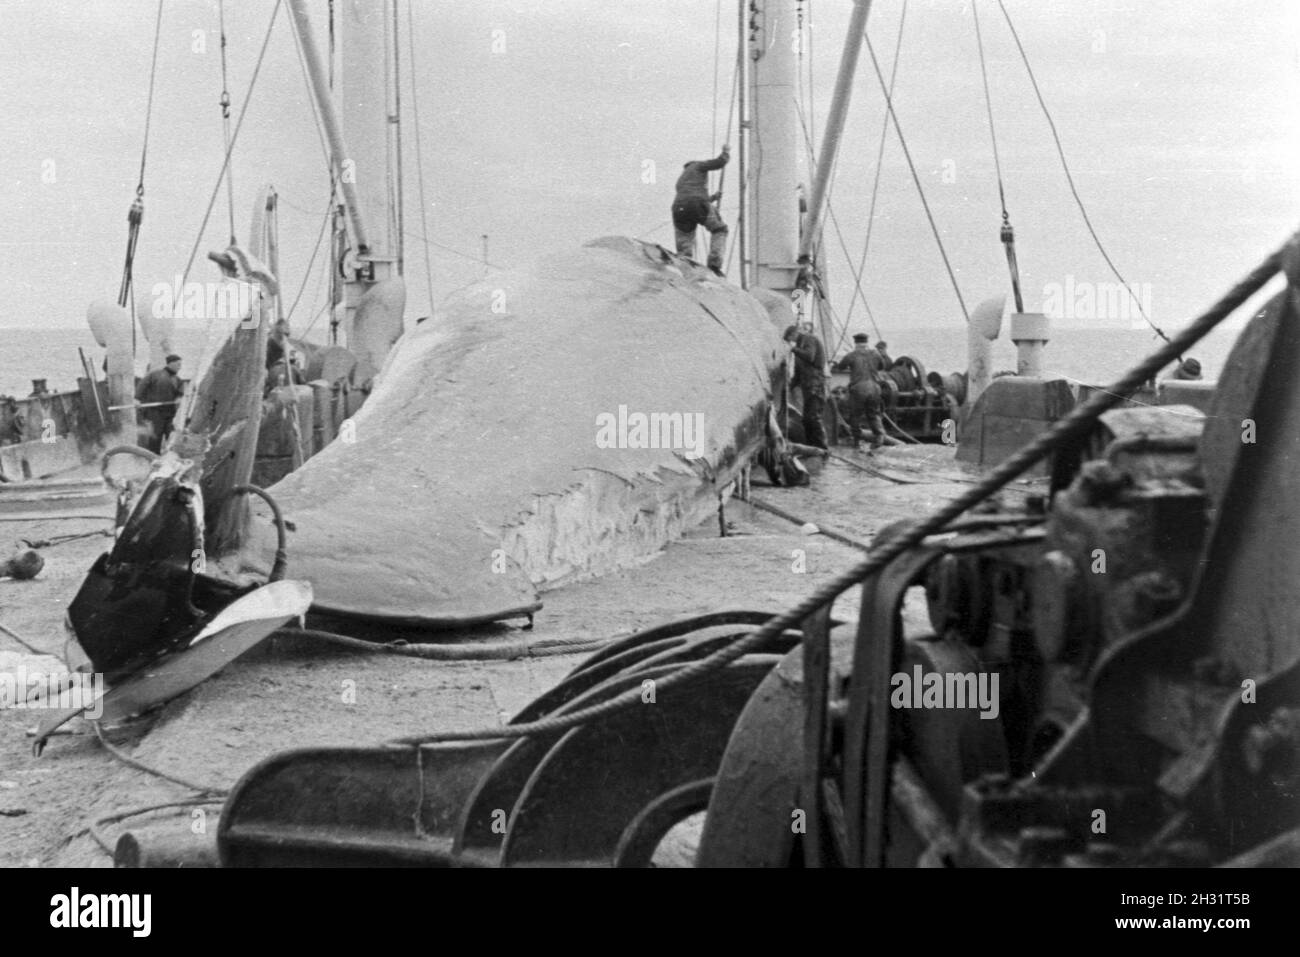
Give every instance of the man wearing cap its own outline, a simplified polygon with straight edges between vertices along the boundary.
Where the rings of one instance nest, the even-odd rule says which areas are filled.
[[[893,365],[893,361],[887,350],[887,345],[885,341],[881,340],[876,343],[875,350],[878,354],[882,363],[882,371],[888,371]]]
[[[722,275],[723,254],[729,229],[721,219],[714,204],[720,200],[721,194],[708,194],[708,175],[710,171],[720,169],[729,161],[729,146],[724,145],[719,156],[711,160],[687,161],[676,183],[676,196],[671,208],[678,254],[692,259],[695,254],[695,234],[698,226],[704,226],[711,234],[707,265],[717,274]]]
[[[173,430],[173,423],[179,399],[183,393],[183,384],[179,376],[182,360],[179,355],[171,354],[166,357],[166,365],[150,372],[138,384],[135,397],[145,431],[143,446],[156,453],[161,452],[163,443]]]
[[[875,351],[869,347],[869,336],[859,333],[854,336],[855,348],[841,359],[835,366],[835,371],[848,372],[850,376],[848,391],[849,408],[848,421],[856,446],[860,449],[864,433],[863,428],[864,420],[869,424],[872,435],[871,449],[879,448],[884,440],[881,393],[877,378],[883,368],[880,353],[881,342]]]
[[[802,392],[802,420],[805,444],[823,449],[828,447],[822,420],[824,408],[825,386],[824,366],[825,362],[824,346],[814,334],[799,331],[797,325],[791,325],[785,331],[783,338],[790,346],[795,359],[795,371],[790,385]]]

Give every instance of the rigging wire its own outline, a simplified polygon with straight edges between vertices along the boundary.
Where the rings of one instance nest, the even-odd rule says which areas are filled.
[[[222,78],[222,89],[219,101],[222,113],[223,131],[226,148],[228,154],[231,147],[230,109],[231,100],[228,88],[227,51],[227,38],[224,19],[224,0],[219,0],[220,55]],[[225,170],[227,189],[230,238],[231,246],[236,243],[233,189],[233,171],[227,166]]]
[[[863,41],[866,46],[882,92],[885,97],[889,116],[893,124],[921,201],[964,318],[969,325],[969,313],[935,221],[907,145],[893,106],[892,98],[887,87],[877,58],[869,38],[864,30]]]
[[[715,7],[715,35],[712,94],[712,122],[710,143],[712,149],[716,149],[717,145],[716,132],[717,128],[718,98],[718,88],[720,61],[720,45],[722,0],[717,0]]]
[[[327,227],[332,216],[337,200],[337,186],[331,156],[323,126],[323,121],[318,104],[311,90],[311,83],[300,44],[294,41],[293,45],[300,67],[301,74],[308,93],[307,97],[318,136],[318,141],[329,180],[329,197],[325,214]],[[287,318],[291,318],[309,283],[312,269],[324,235],[322,231],[302,279],[302,283],[287,314]],[[310,216],[313,212],[290,202],[281,196],[278,201]],[[332,268],[327,268],[326,283],[332,282]],[[318,312],[306,329],[308,330],[319,316]],[[331,55],[331,71],[334,59]],[[315,300],[311,307],[315,310]],[[294,23],[290,20],[292,31]]]
[[[1170,341],[1169,337],[1150,319],[1137,296],[1112,261],[1094,228],[1073,179],[1056,126],[1044,99],[1018,33],[1002,0],[996,0],[1014,40],[1040,106],[1046,119],[1071,192],[1087,229],[1099,252],[1112,273],[1124,287],[1137,308],[1139,313],[1156,334],[1166,342]]]
[[[392,119],[394,130],[396,165],[396,202],[395,206],[397,266],[398,276],[405,276],[405,256],[402,238],[405,232],[403,166],[403,156],[401,130],[401,81],[398,0],[393,0],[392,13],[393,42],[392,46],[394,111]]]
[[[330,310],[331,303],[327,301],[315,314],[313,319],[308,323],[300,337],[305,339],[318,320]]]
[[[815,59],[813,45],[813,0],[807,0],[807,11],[806,28],[803,34],[807,39],[807,101],[809,105],[809,124],[810,134],[814,142],[816,137],[815,112],[812,107],[815,102],[815,93],[813,79],[813,66]],[[801,56],[803,46],[801,42]]]
[[[412,12],[413,3],[407,3],[408,41],[410,60],[410,72],[411,94],[417,168],[417,176],[421,215],[421,227],[427,290],[429,298],[430,318],[434,315],[434,295],[428,236],[427,207],[424,184],[422,142],[420,128],[420,117],[416,78],[417,73]]]
[[[877,151],[870,206],[862,252],[858,264],[857,275],[861,275],[864,271],[874,225],[879,189],[883,168],[883,156],[886,144],[890,120],[888,110],[882,118],[882,128]],[[894,91],[900,61],[901,45],[906,19],[908,3],[904,0],[901,11],[888,90],[891,99]],[[855,292],[855,298],[851,298],[845,320],[846,324],[851,321],[857,296]],[[874,328],[877,328],[864,293],[862,299]]]
[[[724,142],[730,143],[733,127],[733,121],[739,113],[739,85],[744,52],[743,34],[739,39],[736,62],[733,67],[731,90],[728,106],[728,121]],[[740,234],[744,211],[738,198],[736,220],[737,228],[734,233],[729,231],[727,243],[728,249],[723,270],[724,275],[729,273],[732,256]],[[726,171],[725,166],[719,178],[718,193],[722,192]],[[737,134],[743,138],[743,129]],[[740,195],[743,196],[743,183]]]
[[[321,228],[297,293],[286,314],[286,319],[291,318],[306,288],[333,212],[333,197],[327,204]]]
[[[878,338],[883,338],[871,312],[865,293],[861,286],[861,269],[855,271],[847,245],[834,212],[831,200],[832,187],[828,185],[825,200],[828,216],[837,235],[839,243],[855,282],[855,297],[861,296],[869,318]],[[839,335],[835,348],[828,354],[833,355],[843,344],[848,332],[849,317],[847,316],[841,321],[837,313],[831,308],[833,328],[838,330]],[[802,110],[798,109],[799,118],[810,163],[814,164],[809,132]],[[836,155],[830,178],[832,184],[838,167],[839,155]],[[819,298],[829,306],[829,300],[820,292],[821,286],[818,281]]]
[[[978,3],[973,0],[972,6],[986,107],[996,176],[1003,222],[1006,223],[1009,219],[1001,170],[998,146],[992,110],[985,55],[978,11]]]
[[[155,85],[162,16],[162,0],[159,0],[156,16],[144,129],[139,174],[135,197],[128,211],[128,241],[118,299],[119,306],[125,307],[127,301],[131,301],[132,331],[132,357],[134,362],[138,344],[137,328],[138,324],[134,292],[134,261],[138,245],[139,233],[143,218],[144,182]]]
[[[862,272],[853,272],[853,265],[845,239],[828,196],[827,201],[827,208],[828,216],[836,233],[841,249],[849,266],[854,279],[855,291],[855,297],[860,296],[867,314],[870,323],[879,341],[884,339],[883,335],[875,319],[864,290],[862,288]],[[843,346],[848,334],[849,324],[851,316],[846,314],[842,324],[841,333],[834,349],[830,354],[834,354]]]
[[[217,181],[211,194],[194,243],[182,276],[182,287],[187,278],[195,260],[220,189],[221,183],[229,164],[232,151],[242,127],[248,105],[255,87],[269,42],[276,17],[281,6],[282,0],[276,0],[262,45],[230,142],[227,146]]]
[[[269,44],[275,22],[283,0],[276,0],[245,96],[229,142],[226,147],[222,166],[210,197],[181,279],[181,287],[183,288],[194,263],[221,186],[222,180],[229,165],[232,151],[240,133],[247,111]],[[189,391],[183,421],[188,420],[196,397],[200,390],[196,387]],[[205,340],[196,362],[196,371],[201,365],[206,353],[208,336]]]
[[[143,142],[142,148],[138,183],[136,193],[137,197],[143,197],[146,162],[151,122],[152,107],[154,94],[163,4],[162,0],[159,0],[156,14],[155,33],[151,62]]]

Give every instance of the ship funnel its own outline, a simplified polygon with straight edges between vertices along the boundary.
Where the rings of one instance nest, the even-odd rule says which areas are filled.
[[[968,327],[968,385],[966,393],[966,402],[972,405],[992,380],[992,342],[998,338],[1001,329],[1002,317],[1007,297],[1003,295],[982,301],[970,316]]]

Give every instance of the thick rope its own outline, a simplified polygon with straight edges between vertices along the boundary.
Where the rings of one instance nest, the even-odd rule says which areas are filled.
[[[4,625],[0,623],[0,633],[9,637],[31,653],[43,656],[51,654],[34,646],[16,632]]]
[[[533,642],[522,641],[475,644],[386,643],[369,641],[333,632],[316,629],[283,628],[273,634],[279,637],[301,637],[316,640],[367,653],[393,655],[439,661],[489,661],[586,653],[593,652],[609,645],[613,639],[608,638],[587,640],[550,639]]]
[[[111,857],[115,857],[115,849],[104,835],[101,829],[104,825],[119,823],[124,820],[162,810],[178,808],[222,804],[224,799],[204,798],[193,798],[136,807],[98,819],[88,826],[84,833],[88,833],[97,844]]]
[[[942,530],[958,516],[1034,466],[1060,445],[1083,436],[1103,413],[1116,406],[1261,289],[1281,269],[1282,250],[1271,255],[1190,325],[1104,390],[1093,395],[983,477],[972,488],[886,542],[874,547],[865,559],[820,587],[805,599],[731,645],[655,681],[657,691],[694,681],[718,670],[777,637],[788,629],[801,627],[802,622],[847,589],[879,571],[904,552],[922,543],[926,537]],[[409,746],[450,741],[505,739],[555,733],[635,707],[643,707],[640,687],[636,688],[594,706],[524,724],[457,732],[453,731],[396,739],[391,744]],[[1300,242],[1300,233],[1290,241]]]
[[[224,795],[226,790],[192,782],[185,779],[159,770],[126,754],[106,739],[98,721],[92,721],[91,724],[100,743],[113,757],[130,767],[161,779],[187,788],[201,794]]]

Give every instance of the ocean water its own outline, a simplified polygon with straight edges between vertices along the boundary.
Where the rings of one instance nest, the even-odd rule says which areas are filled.
[[[28,396],[32,391],[32,379],[45,378],[51,391],[76,390],[78,377],[83,375],[78,349],[83,350],[92,367],[101,378],[105,351],[97,345],[88,327],[40,329],[0,327],[0,395]],[[183,358],[181,377],[191,377],[204,355],[209,359],[216,346],[208,345],[205,326],[178,324],[172,342],[173,350]],[[140,334],[138,341],[136,372],[142,376],[147,370],[149,343]],[[317,340],[316,329],[310,339]],[[323,333],[318,340],[324,341]]]
[[[0,327],[0,395],[28,396],[33,378],[45,378],[52,390],[74,389],[81,369],[77,347],[83,348],[94,368],[99,369],[104,355],[87,328],[22,329]],[[1149,330],[1126,328],[1057,328],[1045,351],[1045,364],[1049,372],[1087,383],[1108,383],[1161,343]],[[904,327],[883,329],[893,357],[907,355],[919,360],[926,370],[945,374],[965,369],[966,351],[964,328],[955,326],[908,329]],[[1207,380],[1217,377],[1240,330],[1220,327],[1189,354],[1200,360]],[[192,375],[206,340],[202,326],[180,327],[172,343],[185,360],[181,375]],[[994,346],[994,370],[1015,370],[1015,347],[1006,337],[1006,329]],[[147,344],[141,337],[137,373],[144,374],[147,362]],[[844,352],[851,344],[850,340],[838,350]]]

